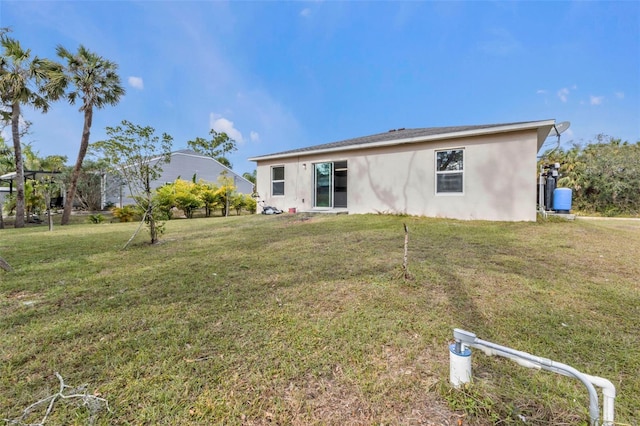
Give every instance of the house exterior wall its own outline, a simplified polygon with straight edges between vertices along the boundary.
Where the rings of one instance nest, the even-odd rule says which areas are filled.
[[[151,188],[156,189],[168,183],[172,183],[178,178],[185,180],[192,180],[195,174],[196,181],[203,180],[210,183],[219,184],[218,179],[225,170],[228,177],[233,178],[235,183],[237,192],[245,194],[253,194],[253,184],[240,175],[227,168],[212,158],[187,153],[177,152],[171,154],[170,162],[162,165],[162,172],[159,178],[151,182]],[[115,194],[116,191],[110,191],[107,195],[107,202],[111,202],[116,205],[121,205],[134,204],[134,200],[130,196],[129,190],[125,184],[122,190],[122,199],[119,194]]]
[[[536,158],[538,140],[536,130],[520,131],[470,137],[312,155],[301,155],[297,157],[257,161],[257,191],[264,204],[286,210],[295,208],[299,211],[313,211],[313,179],[313,163],[347,160],[347,212],[357,214],[383,212],[471,220],[520,221],[536,221]],[[436,194],[436,150],[464,148],[464,189],[462,194]],[[285,194],[280,196],[271,195],[271,166],[285,166]]]

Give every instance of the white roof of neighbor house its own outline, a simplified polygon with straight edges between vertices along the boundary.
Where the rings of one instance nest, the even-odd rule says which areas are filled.
[[[170,153],[171,156],[180,155],[191,157],[195,157],[209,161],[215,162],[218,166],[225,170],[238,179],[240,179],[251,185],[254,184],[230,168],[224,165],[218,161],[214,158],[201,154],[189,149],[181,149],[183,150],[174,151]]]
[[[11,172],[0,176],[0,180],[12,180],[16,178],[17,176],[17,172]]]
[[[48,176],[57,175],[62,172],[56,171],[45,171],[41,170],[37,171],[28,170],[24,170],[23,174],[25,178],[29,178],[37,180],[37,179]],[[13,180],[17,178],[17,172],[13,171],[15,172],[10,172],[0,176],[0,181],[9,181]]]
[[[252,183],[241,175],[221,163],[214,158],[203,154],[201,154],[189,149],[183,149],[181,150],[173,151],[168,154],[171,157],[181,155],[179,156],[191,157],[200,159],[214,163],[215,165],[228,172],[233,176],[244,181],[245,182],[250,185],[254,185]],[[159,155],[149,161],[156,161],[160,160],[163,156]]]
[[[536,129],[538,133],[538,150],[541,147],[556,122],[552,119],[539,121],[462,126],[404,129],[405,128],[391,130],[387,132],[318,145],[249,158],[250,161],[257,161],[311,154],[343,151],[347,150],[379,147],[455,138]]]

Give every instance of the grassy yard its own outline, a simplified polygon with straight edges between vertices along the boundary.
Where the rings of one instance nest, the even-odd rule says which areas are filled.
[[[81,224],[47,230],[46,226],[0,230],[0,255],[13,266],[14,272],[0,272],[0,419],[18,419],[26,407],[59,391],[58,372],[71,387],[87,383],[86,393],[108,400],[110,412],[100,405],[86,407],[73,400],[57,400],[45,424],[149,425],[210,424],[264,425],[349,424],[440,425],[524,424],[535,425],[588,424],[588,399],[585,387],[574,379],[523,368],[510,361],[473,352],[474,383],[467,390],[450,390],[448,347],[454,326],[470,330],[483,339],[566,363],[584,372],[610,379],[617,388],[616,422],[638,426],[640,412],[640,221],[547,221],[539,223],[487,223],[377,215],[325,216],[281,215],[167,221],[162,243],[150,247],[143,231],[126,251],[121,249],[138,224],[127,223]],[[404,223],[409,226],[409,281],[402,277]],[[23,422],[39,422],[46,409],[46,404]]]

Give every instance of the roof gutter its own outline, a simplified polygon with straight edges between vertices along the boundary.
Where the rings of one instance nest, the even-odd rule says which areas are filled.
[[[366,144],[358,144],[329,148],[306,151],[297,151],[279,154],[274,154],[249,158],[248,161],[260,161],[305,156],[324,153],[342,152],[357,149],[366,149],[416,143],[458,138],[470,136],[480,136],[489,134],[504,133],[524,130],[537,129],[538,137],[538,150],[542,145],[550,130],[555,124],[555,120],[546,120],[522,124],[492,127],[441,134],[430,135],[411,138],[396,139]]]

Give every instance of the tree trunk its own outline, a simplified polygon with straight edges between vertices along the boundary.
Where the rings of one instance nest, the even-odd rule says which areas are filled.
[[[157,235],[157,230],[155,220],[153,213],[150,212],[148,216],[149,223],[149,227],[151,240],[151,244],[156,244],[158,240]]]
[[[153,209],[153,204],[151,191],[150,184],[150,178],[148,164],[145,168],[145,175],[146,179],[145,184],[145,188],[147,211],[147,215],[149,223],[149,228],[151,240],[151,244],[155,244],[157,241],[157,232]],[[188,214],[186,210],[185,208],[185,214]]]
[[[82,136],[78,156],[71,176],[71,180],[66,194],[66,198],[63,213],[61,220],[61,225],[67,225],[69,222],[77,188],[77,183],[80,175],[83,162],[89,145],[90,133],[92,122],[92,115],[93,111],[91,106],[86,106],[84,113],[84,123]]]
[[[17,101],[12,104],[12,114],[11,118],[12,126],[12,135],[15,155],[16,177],[16,203],[15,228],[23,228],[25,225],[25,205],[24,182],[24,171],[19,127],[20,111],[20,105]]]
[[[0,229],[5,229],[3,214],[3,207],[4,207],[2,202],[0,202]]]
[[[51,190],[50,188],[46,188],[45,199],[46,207],[46,211],[49,231],[53,231],[53,221],[51,211],[51,196],[49,191]]]

